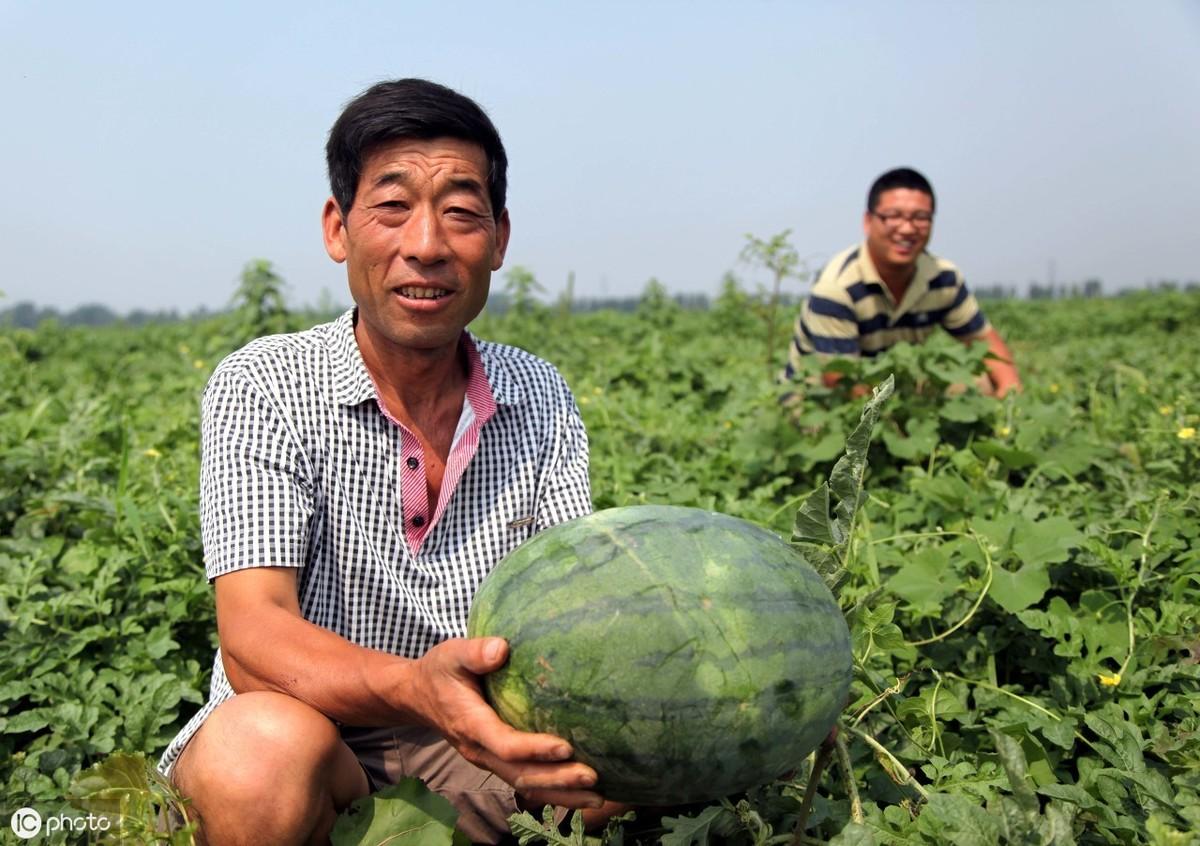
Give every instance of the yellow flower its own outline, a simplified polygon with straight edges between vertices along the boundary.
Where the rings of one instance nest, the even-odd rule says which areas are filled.
[[[1058,393],[1060,389],[1059,383],[1051,383],[1049,387],[1050,393],[1054,394]]]
[[[1160,414],[1165,416],[1171,414],[1174,410],[1173,406],[1168,404],[1164,404],[1158,408]]]
[[[1011,428],[1008,426],[1001,426],[997,431],[997,435],[1002,438],[1007,438],[1011,433]]]
[[[1196,427],[1182,427],[1177,433],[1177,437],[1181,440],[1190,440],[1196,438]]]
[[[156,459],[161,457],[161,453],[157,450],[153,448],[150,448],[145,450],[143,454],[148,457]]]
[[[577,399],[580,405],[586,405],[590,403],[590,398],[586,396],[581,396]]]
[[[603,394],[603,389],[599,386],[595,386],[593,389],[593,393],[598,396]]]
[[[204,361],[199,359],[193,360],[193,367],[198,370],[204,369],[206,365]]]
[[[1121,680],[1121,675],[1119,674],[1099,673],[1097,677],[1102,686],[1114,687],[1120,684]]]
[[[724,426],[727,430],[728,429],[732,428],[733,425],[731,421],[727,420],[725,421],[724,422]]]
[[[178,348],[179,352],[183,355],[187,355],[190,354],[190,348],[185,344],[180,344]]]

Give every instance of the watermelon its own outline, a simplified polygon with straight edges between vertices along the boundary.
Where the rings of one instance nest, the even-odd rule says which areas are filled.
[[[849,634],[842,612],[821,578],[797,551],[777,536],[745,521],[700,509],[666,506],[632,506],[605,510],[558,525],[532,537],[503,559],[482,583],[469,613],[468,636],[503,636],[510,645],[507,665],[484,678],[485,695],[502,719],[520,730],[552,733],[570,741],[579,759],[598,771],[600,792],[608,799],[645,805],[671,805],[714,799],[770,781],[795,768],[827,736],[847,700],[852,661]]]

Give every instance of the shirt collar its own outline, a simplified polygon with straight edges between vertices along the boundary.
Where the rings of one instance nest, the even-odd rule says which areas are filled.
[[[496,405],[513,405],[522,401],[524,392],[497,357],[489,355],[488,344],[477,340],[472,334],[464,330],[460,343],[465,347],[469,369],[467,390],[473,407],[482,420],[490,417]],[[375,390],[373,382],[363,360],[354,335],[355,309],[351,308],[340,316],[333,324],[327,342],[333,370],[333,387],[335,400],[342,405],[352,406],[375,398]]]
[[[898,303],[893,303],[890,290],[883,281],[870,256],[868,244],[864,241],[860,246],[858,259],[863,282],[876,284],[882,288],[897,317],[906,312],[928,291],[929,284],[940,272],[935,257],[925,249],[918,257],[914,274],[906,289],[902,300]]]

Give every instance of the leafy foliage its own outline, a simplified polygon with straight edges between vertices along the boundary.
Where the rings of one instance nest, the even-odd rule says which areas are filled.
[[[96,840],[101,843],[124,844],[192,844],[197,823],[189,819],[187,802],[142,754],[130,755],[117,753],[77,775],[70,788],[70,800],[75,807],[106,818],[110,824]]]
[[[333,846],[445,846],[467,846],[469,839],[455,828],[458,814],[448,800],[430,791],[418,778],[406,778],[395,784],[357,801],[335,823],[331,836]]]
[[[861,476],[867,495],[838,538],[834,495],[824,524],[844,573],[838,588],[855,644],[856,678],[835,761],[819,780],[804,832],[793,831],[811,769],[799,761],[791,778],[705,808],[666,809],[587,836],[610,842],[779,843],[890,844],[1011,843],[1191,843],[1200,824],[1200,392],[1200,297],[1170,293],[1108,300],[994,304],[988,312],[1013,346],[1028,390],[1001,402],[973,391],[984,353],[941,336],[869,361],[841,362],[846,385],[895,376],[895,394],[880,411]],[[244,339],[235,320],[137,328],[0,330],[0,777],[10,806],[61,807],[75,777],[118,750],[155,756],[198,707],[206,690],[214,636],[212,598],[203,576],[196,514],[198,397],[211,366]],[[543,314],[536,328],[516,315],[485,315],[473,329],[483,337],[519,341],[558,365],[575,391],[590,437],[596,507],[652,502],[712,508],[791,535],[798,507],[829,478],[866,405],[843,388],[805,381],[777,386],[761,364],[761,326],[732,282],[712,312]]]

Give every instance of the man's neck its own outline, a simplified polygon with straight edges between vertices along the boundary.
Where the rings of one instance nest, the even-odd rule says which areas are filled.
[[[364,363],[376,386],[386,411],[401,423],[416,430],[427,430],[452,417],[456,420],[461,410],[467,382],[467,366],[461,344],[457,342],[446,347],[429,350],[402,348],[379,342],[359,324],[355,328],[355,335]]]
[[[905,265],[895,265],[881,261],[868,250],[872,264],[880,278],[891,293],[896,303],[900,303],[916,273],[916,263]]]

